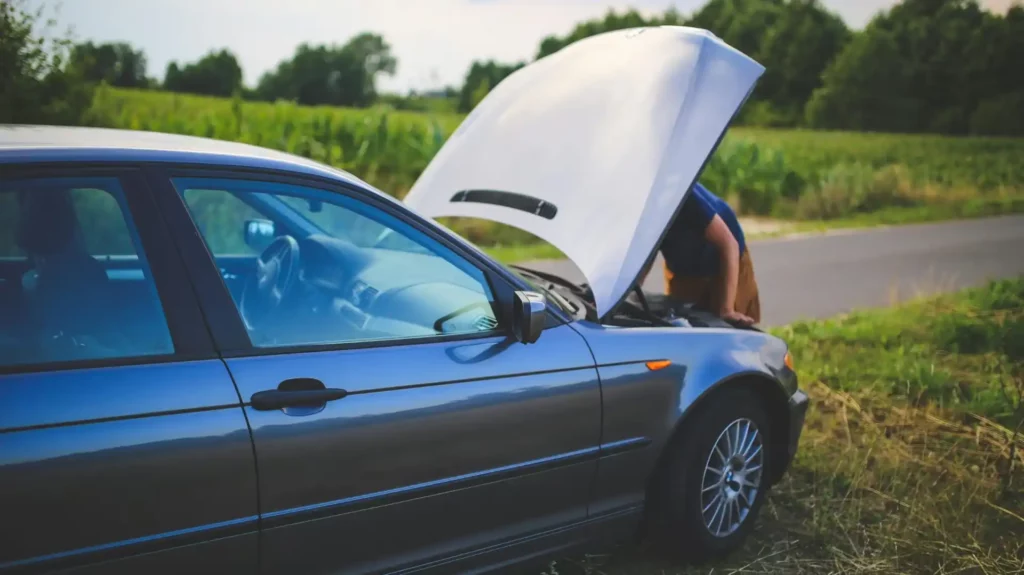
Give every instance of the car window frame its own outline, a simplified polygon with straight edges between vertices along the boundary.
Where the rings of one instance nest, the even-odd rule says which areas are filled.
[[[212,166],[208,164],[167,164],[147,169],[147,179],[154,190],[163,215],[168,220],[196,288],[200,305],[207,317],[214,343],[223,358],[380,348],[460,341],[515,338],[512,328],[512,303],[515,290],[531,290],[529,286],[472,249],[450,238],[435,228],[437,224],[426,220],[404,206],[380,197],[372,191],[348,182],[278,170],[237,166]],[[500,328],[484,332],[279,346],[271,347],[256,347],[251,341],[239,312],[216,262],[186,204],[173,182],[174,178],[196,178],[250,180],[300,186],[347,197],[400,220],[441,245],[481,272],[488,283],[496,303],[496,313]],[[552,307],[548,306],[548,328],[567,322]]]
[[[172,353],[53,361],[0,366],[0,375],[33,373],[171,363],[218,358],[217,352],[204,320],[202,312],[182,263],[181,256],[175,247],[168,229],[155,202],[140,165],[134,163],[114,162],[84,162],[62,161],[0,166],[0,179],[102,177],[116,179],[124,196],[122,217],[131,219],[125,224],[136,233],[139,245],[135,246],[140,255],[144,257],[152,278],[165,324],[170,335],[173,348]]]

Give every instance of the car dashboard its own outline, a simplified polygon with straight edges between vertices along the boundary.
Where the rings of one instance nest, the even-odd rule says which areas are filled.
[[[315,234],[300,241],[301,265],[298,285],[288,304],[289,311],[307,327],[320,325],[322,330],[336,332],[339,339],[373,339],[403,337],[423,337],[447,333],[491,331],[497,327],[491,294],[485,292],[481,283],[462,270],[438,255],[372,247],[360,247],[341,239]],[[322,319],[325,312],[342,320],[342,327]],[[332,334],[320,333],[321,338]]]

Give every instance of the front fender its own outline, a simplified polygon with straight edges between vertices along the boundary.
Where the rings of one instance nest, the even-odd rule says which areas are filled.
[[[595,510],[609,510],[643,501],[648,481],[666,444],[694,408],[699,409],[702,400],[721,386],[754,378],[771,385],[784,404],[788,387],[796,385],[787,375],[784,359],[787,349],[785,343],[770,334],[746,330],[697,328],[621,328],[576,321],[573,326],[588,342],[596,362],[602,390],[601,462],[596,490]],[[667,359],[672,363],[664,369],[650,370],[645,362]]]

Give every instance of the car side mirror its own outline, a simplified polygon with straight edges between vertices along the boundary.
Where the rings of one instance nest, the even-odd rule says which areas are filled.
[[[514,295],[513,312],[513,330],[517,340],[527,344],[537,342],[546,324],[546,297],[539,293],[527,291],[516,291]]]
[[[275,223],[269,220],[253,219],[245,221],[244,236],[245,243],[257,251],[261,251],[272,242],[275,237]]]

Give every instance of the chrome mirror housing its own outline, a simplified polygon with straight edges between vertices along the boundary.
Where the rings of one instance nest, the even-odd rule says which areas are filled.
[[[518,291],[514,293],[513,316],[513,331],[517,340],[527,344],[537,342],[546,324],[546,299],[544,295],[536,292],[524,291]]]

